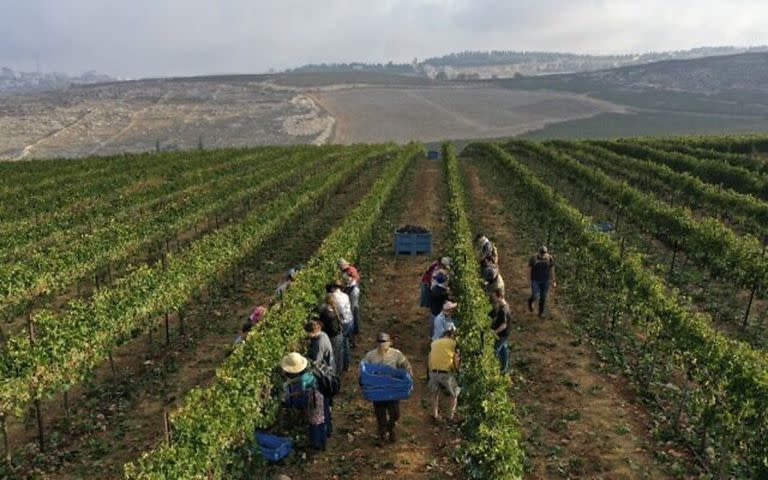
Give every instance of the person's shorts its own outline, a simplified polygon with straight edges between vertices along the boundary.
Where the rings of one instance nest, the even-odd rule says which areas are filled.
[[[448,395],[457,398],[461,390],[458,384],[454,373],[447,373],[430,371],[429,376],[428,387],[430,391],[437,392],[440,388]]]

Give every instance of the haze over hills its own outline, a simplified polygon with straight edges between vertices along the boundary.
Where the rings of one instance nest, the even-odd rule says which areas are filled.
[[[527,76],[583,72],[645,64],[667,60],[682,60],[724,55],[730,55],[748,52],[768,52],[768,46],[745,47],[725,46],[723,47],[703,47],[685,50],[617,55],[594,55],[557,52],[500,50],[484,51],[465,51],[421,60],[415,59],[410,63],[368,63],[364,62],[309,64],[288,71],[291,72],[334,72],[359,71],[422,76],[445,79],[474,79],[509,78],[523,75]]]
[[[267,75],[235,75],[143,80],[78,86],[52,91],[0,96],[0,157],[12,159],[91,155],[162,150],[262,145],[266,144],[437,141],[448,139],[509,137],[519,135],[551,137],[612,137],[619,136],[759,132],[768,130],[768,51],[685,60],[674,60],[588,72],[481,80],[439,80],[423,76],[390,74],[385,71],[298,72]]]
[[[72,76],[61,73],[19,72],[3,66],[0,70],[0,92],[9,92],[14,93],[52,90],[70,87],[76,85],[86,85],[114,81],[117,80],[107,75],[101,74],[93,70],[84,73],[78,76]]]

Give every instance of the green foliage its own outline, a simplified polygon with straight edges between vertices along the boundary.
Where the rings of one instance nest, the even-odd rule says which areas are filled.
[[[238,223],[227,225],[195,241],[187,248],[153,264],[139,267],[120,279],[112,286],[98,291],[87,301],[79,299],[70,302],[64,312],[58,315],[50,311],[41,311],[34,317],[35,333],[34,343],[23,331],[10,338],[0,358],[0,371],[4,380],[0,385],[0,412],[19,412],[29,401],[64,390],[88,377],[91,371],[104,360],[113,348],[129,340],[139,332],[146,332],[153,328],[159,316],[179,309],[195,294],[235,268],[266,240],[278,232],[287,221],[305,211],[362,168],[367,158],[361,151],[349,150],[354,154],[317,171],[306,169],[304,188],[292,190],[253,210]],[[381,154],[381,147],[369,147],[370,154]]]
[[[679,173],[663,164],[617,154],[609,150],[582,142],[555,141],[550,144],[586,165],[595,166],[612,176],[625,179],[641,191],[652,192],[668,192],[669,199],[684,203],[691,209],[704,211],[709,215],[715,214],[727,218],[729,222],[758,237],[768,235],[768,203],[761,201],[750,195],[739,193],[731,189],[724,189],[705,182],[688,173]]]
[[[604,173],[581,164],[570,156],[541,144],[528,141],[514,141],[505,145],[509,150],[532,156],[544,162],[571,180],[580,184],[596,197],[617,209],[621,213],[671,247],[683,250],[690,259],[709,269],[713,277],[721,277],[740,287],[749,289],[756,285],[768,285],[768,259],[763,254],[763,243],[752,235],[738,235],[715,218],[697,218],[687,209],[670,205],[625,183],[613,179]]]
[[[622,252],[620,245],[613,237],[590,229],[591,220],[572,207],[512,156],[496,144],[471,144],[464,153],[489,163],[501,172],[501,181],[509,193],[508,205],[528,223],[545,211],[552,224],[558,227],[558,252],[561,268],[559,277],[572,306],[602,344],[615,353],[612,357],[649,401],[648,405],[656,413],[660,428],[698,452],[714,470],[722,470],[737,478],[762,478],[768,475],[768,359],[764,352],[757,351],[714,330],[710,317],[697,312],[674,292],[670,293],[664,282],[644,267],[642,256]]]
[[[699,177],[703,180],[716,185],[721,184],[736,191],[754,195],[764,200],[768,200],[768,177],[756,173],[739,166],[735,166],[715,159],[699,158],[675,152],[662,151],[636,142],[626,141],[596,141],[591,143],[625,155],[641,158],[661,163],[677,171],[688,172]]]
[[[520,445],[519,428],[512,401],[508,393],[508,381],[499,371],[499,364],[493,352],[494,339],[486,313],[490,310],[490,304],[481,287],[481,281],[472,243],[473,237],[465,207],[465,194],[453,145],[445,144],[442,148],[449,194],[448,210],[449,214],[449,230],[448,234],[449,254],[453,260],[454,274],[452,280],[452,289],[458,301],[457,321],[460,327],[459,345],[463,355],[462,375],[464,387],[461,398],[465,403],[468,414],[463,427],[465,436],[462,446],[468,477],[479,479],[517,479],[522,477],[523,467],[523,451]]]
[[[130,479],[171,479],[226,478],[229,469],[238,470],[243,459],[237,448],[249,438],[255,428],[265,428],[273,424],[279,400],[271,395],[276,369],[280,359],[298,344],[303,335],[302,321],[312,313],[319,302],[325,283],[337,273],[336,261],[340,258],[354,259],[358,257],[391,195],[415,155],[424,155],[423,149],[413,145],[399,151],[364,199],[324,241],[317,252],[300,272],[280,304],[270,310],[259,326],[217,371],[216,380],[210,388],[193,390],[187,397],[184,406],[172,415],[173,444],[161,446],[145,454],[136,462],[126,465],[125,476]]]
[[[255,169],[246,163],[219,182],[210,184],[204,189],[199,183],[191,192],[181,196],[172,202],[163,202],[134,213],[132,217],[120,219],[111,216],[101,226],[88,228],[77,237],[64,240],[57,245],[44,244],[39,250],[30,248],[15,261],[4,262],[0,269],[0,284],[9,286],[0,294],[0,319],[21,315],[39,297],[63,292],[88,276],[116,267],[147,251],[163,249],[163,242],[172,240],[203,223],[213,224],[238,210],[245,210],[251,199],[262,197],[312,164],[309,159],[318,153],[310,150],[299,150],[277,161],[266,161]],[[23,237],[24,231],[12,234],[17,238]],[[269,174],[276,169],[280,172],[276,175]],[[314,162],[315,168],[322,165],[318,162]],[[230,194],[222,195],[223,190]]]

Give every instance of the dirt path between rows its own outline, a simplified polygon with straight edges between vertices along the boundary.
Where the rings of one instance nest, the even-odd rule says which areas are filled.
[[[575,330],[568,315],[557,306],[555,293],[550,300],[551,310],[542,321],[528,311],[526,303],[529,292],[527,277],[527,258],[536,247],[522,241],[514,233],[519,226],[510,217],[502,199],[480,180],[477,167],[464,160],[463,169],[467,179],[468,193],[472,205],[471,220],[495,242],[499,250],[501,271],[504,275],[508,300],[517,324],[511,340],[511,356],[514,373],[512,392],[523,431],[528,466],[525,479],[583,478],[614,480],[648,478],[657,479],[670,478],[653,459],[648,417],[635,402],[619,376],[599,373],[601,362],[594,351]]]
[[[419,280],[431,259],[425,256],[392,256],[392,230],[380,229],[374,250],[361,264],[363,278],[362,331],[354,351],[353,366],[343,377],[342,391],[335,401],[334,414],[334,433],[325,452],[310,455],[308,461],[279,471],[295,479],[373,479],[386,478],[413,479],[462,478],[461,466],[453,460],[460,440],[456,427],[444,423],[436,425],[431,424],[427,387],[424,381],[428,348],[426,311],[419,307]],[[366,352],[375,347],[375,334],[381,330],[391,334],[394,348],[400,349],[412,363],[415,379],[414,393],[411,398],[401,403],[401,419],[398,425],[399,440],[393,445],[375,446],[376,426],[371,404],[363,399],[357,381],[357,363]],[[443,208],[446,196],[441,164],[424,159],[420,163],[403,194],[395,202],[402,202],[401,213],[384,220],[399,225],[411,224],[424,226],[433,231],[434,253],[441,252],[446,219]]]

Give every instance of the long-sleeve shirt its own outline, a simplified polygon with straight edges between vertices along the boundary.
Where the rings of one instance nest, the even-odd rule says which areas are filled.
[[[307,357],[311,360],[317,362],[324,363],[335,370],[336,368],[332,345],[328,336],[326,333],[321,331],[317,336],[310,337],[309,342],[309,347]]]
[[[435,341],[441,338],[449,325],[453,325],[455,326],[452,318],[445,315],[442,311],[440,314],[436,316],[433,322],[433,330],[432,341]]]

